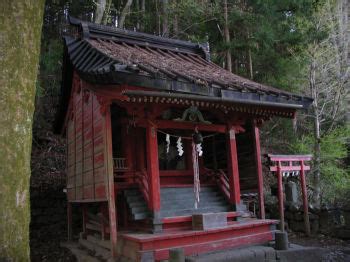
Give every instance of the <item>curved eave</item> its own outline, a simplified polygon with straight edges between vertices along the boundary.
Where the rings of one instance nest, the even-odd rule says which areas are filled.
[[[199,99],[203,99],[207,98],[215,100],[218,102],[231,102],[255,105],[266,105],[284,108],[289,107],[296,109],[306,109],[311,105],[312,101],[310,98],[297,96],[288,98],[283,96],[273,95],[260,92],[243,92],[234,90],[224,89],[216,87],[197,85],[197,84],[184,81],[161,78],[154,78],[149,76],[134,74],[129,72],[107,70],[100,74],[87,74],[83,72],[79,72],[79,73],[83,79],[89,82],[97,84],[127,84],[132,86],[136,86],[149,88],[181,94],[184,96],[190,96],[192,95]]]

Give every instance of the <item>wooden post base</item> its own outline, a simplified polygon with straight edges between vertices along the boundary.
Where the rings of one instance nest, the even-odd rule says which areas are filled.
[[[160,218],[160,213],[158,212],[154,212],[153,214],[152,225],[153,223],[152,228],[152,233],[159,233],[163,231],[163,224],[161,216]]]
[[[277,231],[275,234],[275,249],[278,250],[287,250],[288,248],[288,236],[287,232]]]

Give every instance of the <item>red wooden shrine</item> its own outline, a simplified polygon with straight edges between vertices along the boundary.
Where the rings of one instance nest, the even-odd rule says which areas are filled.
[[[276,221],[265,219],[259,131],[260,126],[274,116],[294,118],[296,110],[306,108],[311,104],[311,99],[259,84],[233,74],[212,63],[206,45],[197,44],[82,22],[71,18],[71,26],[64,38],[65,45],[61,102],[55,128],[67,137],[67,185],[69,238],[72,238],[72,209],[79,207],[83,210],[83,237],[87,238],[98,235],[101,239],[110,241],[112,257],[123,256],[135,261],[158,260],[167,259],[171,248],[180,247],[189,255],[252,244],[264,243],[273,240]],[[223,218],[224,226],[211,225],[203,230],[192,230],[192,214],[209,214]],[[252,197],[258,200],[258,216],[246,204]]]

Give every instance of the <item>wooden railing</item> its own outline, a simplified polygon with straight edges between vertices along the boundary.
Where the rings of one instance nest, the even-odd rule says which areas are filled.
[[[146,170],[143,170],[136,173],[136,181],[138,185],[140,190],[144,197],[147,203],[148,207],[150,207],[149,194],[149,186],[148,175]]]
[[[113,158],[113,164],[114,170],[115,172],[119,172],[128,170],[128,167],[126,162],[126,158]]]
[[[226,198],[228,201],[230,198],[230,193],[229,180],[226,174],[223,170],[219,169],[219,170],[206,169],[206,176],[217,184],[219,188]]]

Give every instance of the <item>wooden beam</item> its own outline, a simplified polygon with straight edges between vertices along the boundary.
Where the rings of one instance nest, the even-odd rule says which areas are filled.
[[[263,184],[263,179],[262,168],[261,159],[260,138],[259,129],[254,120],[253,127],[254,144],[255,158],[256,168],[258,184],[259,207],[260,213],[260,217],[261,219],[265,219],[264,195]]]
[[[312,159],[312,155],[280,155],[268,154],[268,158],[272,161],[299,161],[303,160],[306,161],[310,161]]]
[[[108,199],[109,219],[110,231],[111,251],[112,257],[115,258],[117,257],[117,225],[116,202],[115,195],[116,195],[114,183],[113,160],[112,137],[111,114],[109,105],[104,105],[106,106],[105,119],[105,126],[106,130],[105,131],[105,147],[107,167],[108,192]]]
[[[237,148],[236,143],[235,132],[234,130],[231,126],[228,128],[229,132],[227,138],[227,148],[228,146],[227,154],[228,152],[227,159],[227,164],[229,180],[230,196],[230,203],[234,205],[237,208],[240,204],[240,195],[239,174],[238,164],[237,153]]]
[[[277,172],[279,170],[283,172],[284,171],[301,171],[302,169],[302,167],[300,166],[293,166],[287,165],[289,166],[279,166],[281,167],[276,166],[272,166],[270,167],[270,171],[275,172]],[[303,166],[303,170],[306,171],[310,170],[310,166]]]

